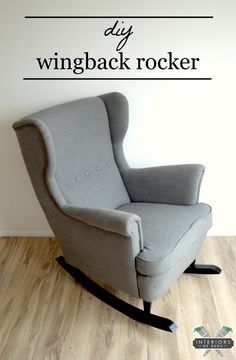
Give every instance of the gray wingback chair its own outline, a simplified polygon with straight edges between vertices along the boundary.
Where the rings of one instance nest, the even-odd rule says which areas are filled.
[[[58,262],[72,275],[98,297],[121,312],[137,320],[164,330],[175,331],[175,325],[171,320],[150,314],[151,302],[160,297],[183,272],[206,273],[219,273],[220,269],[212,265],[196,265],[195,261],[207,232],[211,225],[212,217],[210,206],[198,202],[199,191],[204,171],[203,165],[180,165],[135,169],[130,168],[125,158],[123,150],[123,142],[128,126],[128,101],[121,93],[111,93],[100,96],[85,98],[46,109],[24,118],[13,125],[19,141],[24,160],[36,194],[51,227],[60,244],[64,257],[58,258]],[[88,278],[90,273],[104,282],[133,296],[144,300],[144,310],[133,307],[108,292]]]

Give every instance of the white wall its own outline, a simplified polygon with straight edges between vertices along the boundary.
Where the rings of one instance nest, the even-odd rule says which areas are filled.
[[[80,0],[56,1],[36,1],[28,0],[16,1],[1,0],[0,19],[1,52],[0,63],[1,78],[0,85],[1,96],[0,117],[0,160],[1,172],[0,195],[0,235],[48,234],[50,229],[36,199],[23,163],[18,144],[11,124],[23,116],[42,108],[81,97],[102,94],[111,91],[122,91],[130,100],[130,126],[125,142],[125,152],[131,166],[149,166],[153,165],[195,162],[206,164],[206,171],[201,196],[201,201],[209,202],[214,208],[214,226],[210,233],[219,235],[236,234],[235,209],[236,200],[235,137],[235,92],[236,74],[235,70],[236,2],[232,0],[162,1],[147,0],[143,2],[121,0],[117,2],[105,0],[84,2]],[[201,57],[201,68],[194,76],[213,76],[213,81],[161,81],[67,81],[43,82],[23,81],[22,76],[40,76],[33,58],[40,56],[51,56],[56,50],[63,56],[75,57],[87,50],[96,56],[111,56],[115,54],[114,47],[117,41],[103,36],[105,28],[113,24],[113,20],[24,20],[26,14],[31,15],[202,15],[214,15],[214,20],[126,20],[127,25],[133,23],[134,31],[124,50],[127,56],[159,56],[171,50],[180,56]],[[142,74],[132,73],[132,76],[166,76],[161,73],[143,72]],[[100,72],[93,72],[91,76],[99,76]]]

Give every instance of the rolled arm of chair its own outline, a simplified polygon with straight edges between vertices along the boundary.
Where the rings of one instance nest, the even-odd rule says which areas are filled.
[[[139,297],[137,282],[137,276],[135,264],[136,256],[144,249],[141,229],[140,218],[136,215],[111,209],[91,208],[82,208],[74,206],[66,205],[61,208],[65,219],[60,222],[60,229],[58,238],[62,239],[63,251],[66,261],[70,264],[89,274],[93,274],[96,278],[101,280],[115,288],[120,289],[131,294],[135,297]],[[64,234],[63,239],[60,234]]]
[[[132,201],[139,202],[152,202],[183,205],[192,205],[197,203],[198,201],[201,183],[204,172],[204,166],[199,164],[186,164],[180,165],[163,166],[138,169],[127,169],[122,174],[125,185]]]
[[[67,205],[62,209],[65,214],[80,221],[89,225],[103,230],[121,235],[128,237],[132,236],[135,230],[138,226],[138,230],[140,237],[140,242],[142,242],[142,237],[141,220],[139,216],[135,214],[125,212],[111,209],[103,208],[97,208],[79,207]]]

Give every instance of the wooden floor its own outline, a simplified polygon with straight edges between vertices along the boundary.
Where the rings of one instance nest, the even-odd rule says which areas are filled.
[[[196,335],[194,328],[202,325],[206,327],[210,335],[215,336],[222,326],[231,327],[234,332],[230,334],[235,343],[235,347],[230,350],[224,350],[224,359],[236,359],[236,243],[236,237],[211,237],[206,240],[199,259],[203,263],[214,263],[223,268],[221,275],[183,275],[162,298],[154,302],[152,312],[170,318],[178,324],[179,328],[175,334],[168,333],[134,322],[93,297],[60,268],[54,259],[61,253],[55,238],[21,238],[0,238],[0,360],[45,360],[49,359],[72,360],[186,360],[203,359],[203,350],[193,349],[192,341]],[[142,307],[141,301],[130,298],[124,294],[117,292],[117,295],[137,306]],[[220,359],[220,356],[212,350],[205,359]]]

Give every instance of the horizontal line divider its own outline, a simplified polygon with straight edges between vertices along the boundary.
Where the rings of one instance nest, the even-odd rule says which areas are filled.
[[[137,19],[211,19],[214,17],[212,16],[25,16],[26,19],[97,19],[114,18],[118,18]]]
[[[146,80],[144,81],[151,80],[195,80],[212,80],[212,78],[208,77],[199,78],[195,77],[191,78],[189,77],[179,78],[181,77],[171,78],[127,78],[97,78],[99,77],[93,78],[79,78],[71,77],[73,78],[59,77],[55,77],[57,78],[51,77],[24,77],[23,80]]]

